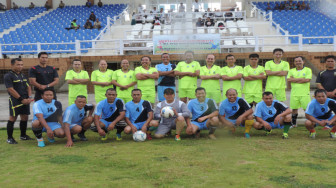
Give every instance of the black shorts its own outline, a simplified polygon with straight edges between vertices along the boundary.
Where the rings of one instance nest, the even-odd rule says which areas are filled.
[[[10,116],[15,116],[13,117],[20,115],[30,115],[30,105],[24,105],[20,103],[16,104],[15,103],[14,101],[9,100],[9,108]]]

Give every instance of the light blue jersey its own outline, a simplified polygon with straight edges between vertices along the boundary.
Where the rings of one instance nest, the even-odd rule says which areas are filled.
[[[125,111],[125,107],[124,103],[121,99],[117,98],[116,98],[113,103],[108,103],[107,99],[105,99],[99,102],[95,110],[95,112],[94,114],[101,117],[101,119],[103,119],[109,122],[111,122],[115,120],[120,114],[120,112]]]
[[[66,109],[63,115],[63,123],[66,123],[70,125],[76,124],[74,125],[81,125],[82,122],[85,117],[85,110],[84,108],[80,109],[75,105],[77,104],[73,104],[66,108]]]
[[[34,103],[33,108],[33,112],[34,116],[33,117],[33,121],[37,120],[36,114],[43,114],[43,118],[44,118],[46,122],[58,122],[58,117],[61,116],[62,116],[62,105],[60,102],[53,99],[51,102],[52,103],[47,103],[42,99]]]
[[[206,98],[204,102],[202,103],[200,103],[197,99],[193,99],[189,101],[188,106],[189,111],[192,113],[192,121],[197,121],[199,117],[200,118],[210,114],[218,110],[218,108],[216,104],[213,99]]]
[[[334,116],[336,112],[336,101],[332,99],[328,98],[324,104],[320,104],[316,99],[314,99],[308,104],[307,109],[305,113],[314,117],[318,119],[323,120],[329,119],[329,118]]]
[[[175,86],[175,77],[165,76],[159,76],[158,81],[158,85],[161,86]],[[158,63],[155,67],[158,71],[163,72],[174,70],[176,67],[176,65],[174,64],[168,63],[170,64],[166,65],[163,63],[159,64]]]
[[[143,123],[143,124],[147,121],[149,112],[153,111],[151,105],[148,101],[144,100],[142,100],[138,103],[137,104],[132,101],[130,101],[127,103],[126,104],[126,113],[125,117],[129,118],[129,119],[133,125],[137,124],[138,123]]]
[[[255,112],[254,115],[256,117],[262,118],[263,120],[268,122],[269,123],[273,123],[276,116],[280,114],[289,108],[283,103],[276,100],[273,100],[272,105],[268,107],[264,101],[259,102],[256,106]]]
[[[247,110],[251,109],[251,107],[243,98],[237,97],[236,101],[232,103],[227,99],[221,102],[219,109],[219,114],[222,116],[226,115],[225,116],[225,118],[231,120],[235,120],[240,116],[246,112]]]

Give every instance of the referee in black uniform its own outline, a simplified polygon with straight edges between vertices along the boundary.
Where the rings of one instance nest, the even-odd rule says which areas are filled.
[[[42,91],[46,88],[50,88],[53,90],[54,94],[54,98],[56,101],[56,93],[54,89],[54,86],[58,84],[59,80],[59,77],[57,71],[55,67],[49,66],[47,66],[48,58],[48,54],[45,52],[39,52],[38,56],[40,63],[41,64],[32,67],[29,71],[29,80],[30,84],[34,86],[35,94],[34,100],[37,101],[41,99],[41,95]]]
[[[23,61],[18,58],[11,60],[12,69],[9,73],[5,74],[4,79],[5,85],[10,96],[9,99],[9,106],[10,116],[7,125],[7,134],[8,136],[7,143],[12,144],[18,144],[13,137],[14,124],[19,114],[21,119],[20,124],[21,135],[20,138],[22,140],[32,140],[26,133],[28,117],[30,113],[30,103],[34,100],[30,97],[31,93],[31,89],[28,81],[26,76],[21,73],[23,66]]]
[[[330,98],[335,99],[336,101],[336,68],[335,70],[336,57],[332,55],[328,55],[330,56],[326,56],[325,59],[326,69],[322,71],[317,75],[316,84],[318,89],[323,89],[327,91],[327,97]]]

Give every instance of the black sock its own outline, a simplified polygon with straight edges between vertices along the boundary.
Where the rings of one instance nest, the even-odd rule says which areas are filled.
[[[84,133],[87,131],[82,128],[81,132],[78,134],[82,135],[86,134]]]
[[[9,121],[8,119],[7,126],[7,132],[8,138],[13,138],[14,123],[13,121]]]
[[[36,128],[32,127],[32,130],[37,139],[41,139],[42,137],[42,128]]]
[[[209,134],[214,134],[214,132],[215,132],[217,127],[215,126],[211,126],[209,132]]]
[[[297,121],[298,114],[292,114],[292,124],[295,125],[296,125]]]
[[[124,129],[124,127],[122,128],[117,127],[117,133],[115,134],[121,134]]]
[[[106,127],[101,128],[105,131],[106,134],[108,131],[106,128]]]
[[[196,133],[200,133],[201,131],[199,128],[196,132]]]
[[[21,137],[22,137],[26,135],[27,123],[27,121],[22,121],[21,119],[20,124]]]

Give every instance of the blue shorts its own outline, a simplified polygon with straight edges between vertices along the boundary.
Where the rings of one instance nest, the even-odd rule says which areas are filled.
[[[176,91],[175,86],[157,86],[157,93],[158,99],[159,101],[163,101],[167,99],[164,98],[164,90],[168,88],[170,88],[174,90],[175,95],[176,97]]]
[[[100,121],[104,124],[106,129],[108,128],[108,126],[113,122],[109,122],[103,119],[100,119]]]
[[[73,123],[75,124],[71,124],[69,128],[70,128],[70,130],[77,125],[81,126],[81,123]]]
[[[132,123],[137,129],[137,130],[141,130],[142,128],[145,123],[145,120],[144,122]]]
[[[53,131],[62,127],[61,126],[58,122],[47,122],[48,125],[51,129]],[[44,132],[48,131],[43,127],[42,131]]]
[[[207,130],[208,129],[206,125],[206,124],[208,120],[207,120],[203,122],[191,121],[191,123],[197,126],[198,126],[199,130]]]
[[[282,124],[281,126],[279,122],[276,126],[274,123],[275,122],[268,122],[272,128],[273,129],[278,129],[276,128],[283,129],[284,126]]]
[[[330,115],[332,116],[328,118],[329,122],[335,115]],[[331,125],[327,124],[326,126],[331,127],[335,126],[333,125]],[[320,121],[322,120],[326,120],[327,119],[323,119],[315,118]],[[315,124],[315,127],[319,125],[317,124]]]

